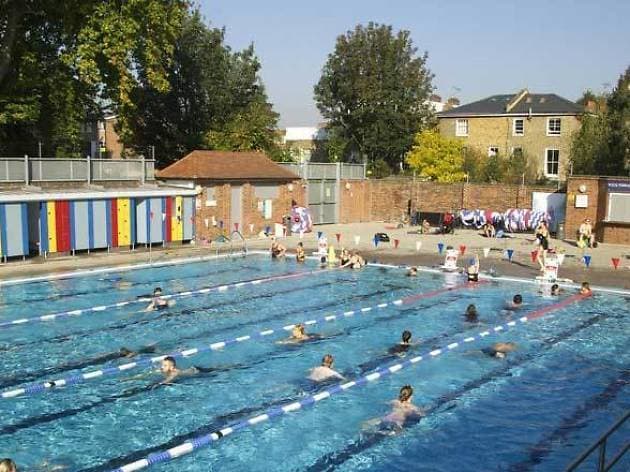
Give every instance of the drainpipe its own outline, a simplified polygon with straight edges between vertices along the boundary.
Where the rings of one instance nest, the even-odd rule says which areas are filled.
[[[24,175],[25,185],[28,186],[29,184],[30,179],[29,178],[29,163],[28,156],[26,153],[24,156]]]

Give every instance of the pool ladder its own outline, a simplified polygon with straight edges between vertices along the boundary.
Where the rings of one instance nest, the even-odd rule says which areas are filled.
[[[227,244],[227,251],[231,256],[240,252],[242,255],[246,255],[248,251],[246,239],[245,239],[240,231],[232,231],[229,237],[222,235],[217,238],[212,242],[217,243],[223,243]],[[243,243],[237,248],[234,243],[236,239],[235,236],[239,238]],[[226,247],[223,245],[219,246],[217,245],[215,253],[218,257],[221,249]]]
[[[630,410],[627,410],[623,416],[607,431],[592,445],[588,448],[565,469],[565,472],[571,472],[576,471],[579,466],[595,451],[599,448],[597,467],[597,472],[609,472],[614,466],[624,455],[630,447],[630,441],[626,440],[620,450],[612,457],[608,463],[606,460],[606,448],[608,439],[614,433],[627,421],[630,416]]]

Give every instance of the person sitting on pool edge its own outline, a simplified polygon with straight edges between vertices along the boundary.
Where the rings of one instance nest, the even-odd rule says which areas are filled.
[[[160,310],[168,308],[175,304],[175,300],[167,300],[162,297],[162,289],[159,287],[155,287],[152,298],[150,303],[144,311],[149,311]]]
[[[393,427],[396,429],[402,429],[409,418],[424,416],[424,412],[422,408],[416,406],[412,403],[413,389],[410,385],[405,385],[400,390],[398,399],[392,401],[392,411],[382,419],[381,426],[389,427]]]
[[[467,308],[465,314],[465,321],[471,323],[475,323],[479,322],[478,315],[475,304],[469,304]]]
[[[403,330],[401,337],[401,342],[394,346],[387,351],[391,354],[401,354],[407,352],[412,345],[411,341],[412,337],[412,333],[408,330]]]
[[[5,458],[0,460],[0,472],[18,472],[17,466],[15,462],[11,459],[9,458]]]
[[[592,295],[592,290],[591,290],[589,282],[582,282],[579,292],[580,294],[585,296],[590,295]]]
[[[273,258],[277,258],[284,257],[286,252],[286,248],[277,241],[275,237],[272,237],[272,243],[270,249],[272,259]]]
[[[306,256],[304,248],[302,242],[298,242],[296,250],[296,262],[301,263],[305,262]]]
[[[509,352],[516,350],[516,344],[512,342],[499,342],[492,345],[491,347],[482,349],[483,353],[491,357],[500,358],[505,358]]]
[[[470,259],[469,264],[466,270],[466,273],[468,282],[479,282],[479,271],[480,265],[479,258],[476,253],[473,258]]]
[[[418,275],[418,271],[417,267],[413,266],[411,267],[410,267],[406,274],[406,276],[411,277],[415,277]]]
[[[321,365],[312,369],[310,374],[309,379],[315,382],[321,382],[330,379],[336,378],[344,381],[344,377],[333,369],[334,359],[331,354],[326,354],[322,359]]]

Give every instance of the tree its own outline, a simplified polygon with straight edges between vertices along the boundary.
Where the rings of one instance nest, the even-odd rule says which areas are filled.
[[[104,106],[119,114],[120,132],[125,136],[129,130],[129,111],[134,108],[130,95],[140,76],[145,76],[155,89],[164,90],[169,86],[164,75],[173,51],[174,41],[187,8],[186,0],[138,0],[130,1],[92,0],[0,0],[0,150],[13,153],[25,144],[20,141],[43,141],[49,152],[54,153],[76,148],[81,140],[81,129],[86,120]]]
[[[630,66],[620,77],[617,86],[609,96],[607,104],[607,137],[606,148],[607,158],[601,161],[598,169],[600,174],[605,175],[627,175],[630,164]]]
[[[450,183],[462,181],[465,176],[463,169],[464,158],[463,157],[463,146],[461,141],[444,137],[440,135],[437,131],[426,130],[416,135],[413,146],[406,157],[406,163],[423,177],[440,182]]]
[[[582,116],[581,127],[572,138],[570,152],[570,160],[572,167],[572,173],[580,175],[597,175],[599,166],[598,162],[605,158],[607,136],[606,121],[606,116],[601,113],[597,114],[586,114]]]
[[[352,155],[359,155],[359,161],[366,157],[371,164],[382,158],[391,168],[396,168],[411,146],[414,136],[428,123],[432,116],[428,103],[429,96],[432,91],[432,75],[426,65],[427,53],[419,57],[407,30],[394,33],[391,26],[369,23],[366,27],[359,25],[352,31],[338,37],[334,52],[329,55],[320,79],[314,88],[314,95],[319,110],[329,121],[329,131],[345,141],[344,152],[346,161]]]

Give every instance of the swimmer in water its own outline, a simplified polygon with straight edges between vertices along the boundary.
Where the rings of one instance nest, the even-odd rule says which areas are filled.
[[[396,430],[402,429],[408,418],[415,417],[424,416],[424,412],[421,408],[416,406],[412,403],[413,389],[410,385],[405,385],[400,390],[398,399],[391,402],[392,407],[392,411],[382,419],[381,425],[387,428],[392,427]]]
[[[299,242],[296,249],[296,262],[301,263],[305,262],[306,256],[304,248],[302,242]]]
[[[277,241],[275,237],[272,237],[272,243],[270,249],[272,259],[273,258],[277,258],[284,257],[286,252],[286,248]]]
[[[11,459],[9,458],[5,458],[0,460],[0,472],[18,472],[17,466],[15,462]]]
[[[194,367],[187,369],[180,369],[177,367],[176,360],[171,356],[167,356],[162,361],[160,371],[165,378],[157,385],[168,385],[173,384],[175,380],[181,377],[195,375],[201,372],[211,372],[215,369],[210,368]]]
[[[334,359],[331,354],[327,354],[323,357],[321,365],[312,369],[310,374],[308,378],[315,382],[321,382],[330,379],[336,378],[344,381],[344,377],[333,369]]]
[[[493,345],[489,348],[482,349],[482,352],[492,357],[499,358],[506,358],[507,354],[516,350],[516,344],[512,342],[498,342]]]
[[[480,265],[479,258],[477,254],[475,254],[467,268],[466,273],[468,282],[478,282],[479,278],[479,271]]]
[[[593,294],[592,293],[592,291],[588,282],[582,282],[579,292],[581,295],[585,295],[585,296]]]
[[[347,249],[343,248],[342,248],[339,259],[340,261],[340,266],[345,267],[348,263],[350,259],[350,254]]]
[[[554,283],[551,287],[551,289],[550,294],[553,296],[558,296],[561,292],[562,290],[557,283]]]
[[[169,307],[174,304],[174,300],[165,300],[162,296],[162,289],[159,287],[155,287],[152,298],[150,303],[144,311],[151,311],[164,309]]]
[[[292,329],[292,333],[290,337],[284,340],[278,342],[278,344],[292,344],[307,341],[312,337],[305,333],[305,326],[302,324],[295,324]]]
[[[478,313],[474,304],[470,304],[467,308],[465,314],[465,321],[471,323],[475,323],[479,322],[478,315]]]
[[[521,308],[523,306],[523,302],[522,295],[518,294],[517,294],[513,296],[512,302],[508,303],[508,304],[507,308],[512,310]]]
[[[401,337],[401,342],[388,350],[389,354],[401,354],[407,352],[412,345],[411,341],[412,337],[412,333],[408,330],[403,330]]]
[[[409,277],[416,277],[418,273],[418,271],[417,267],[413,266],[412,268],[411,266],[406,275]]]

